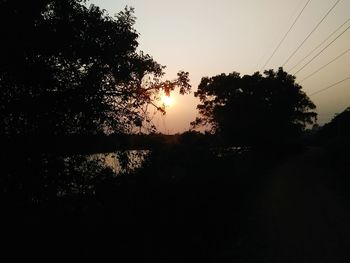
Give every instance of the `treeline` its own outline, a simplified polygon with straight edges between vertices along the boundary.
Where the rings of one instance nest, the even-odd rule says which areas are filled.
[[[137,51],[139,35],[134,28],[135,18],[133,8],[126,8],[114,17],[94,5],[87,7],[83,0],[43,0],[32,2],[2,0],[0,4],[0,33],[3,47],[0,51],[0,163],[1,167],[0,190],[3,227],[11,236],[36,235],[40,228],[44,233],[41,245],[61,237],[74,246],[94,248],[101,240],[84,239],[91,233],[101,232],[102,239],[110,233],[114,239],[113,249],[122,248],[125,258],[148,258],[151,262],[158,251],[161,261],[184,261],[188,253],[192,262],[210,259],[214,262],[239,260],[242,254],[247,255],[245,262],[250,262],[258,254],[250,253],[248,248],[232,250],[232,244],[238,244],[244,239],[255,240],[247,232],[244,214],[257,186],[264,181],[265,172],[287,155],[302,150],[305,144],[302,140],[306,127],[316,122],[315,105],[292,76],[281,68],[242,76],[237,72],[202,78],[195,95],[199,98],[198,117],[191,125],[191,130],[203,126],[209,129],[205,134],[193,131],[171,136],[158,134],[150,116],[150,107],[154,107],[160,114],[165,114],[165,106],[158,106],[158,97],[162,91],[168,95],[176,89],[182,94],[190,93],[189,73],[181,70],[173,80],[163,80],[165,67],[154,61],[150,55]],[[319,139],[326,145],[337,145],[347,152],[349,109],[320,130]],[[114,152],[118,161],[126,168],[132,160],[128,155],[128,150],[140,150],[151,149],[142,166],[137,169],[126,169],[117,175],[102,159],[92,158],[91,153]],[[180,246],[183,253],[175,251]]]
[[[350,108],[347,108],[342,112],[338,114],[328,123],[321,127],[314,137],[319,144],[326,149],[327,155],[327,159],[331,165],[333,170],[337,171],[341,175],[336,178],[347,188],[350,184],[350,179],[348,176],[348,172],[350,168],[349,160],[350,154]]]

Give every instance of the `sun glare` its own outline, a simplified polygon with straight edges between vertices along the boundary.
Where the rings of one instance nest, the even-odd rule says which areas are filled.
[[[162,104],[166,107],[169,107],[173,105],[174,103],[174,99],[170,96],[162,95],[161,100]]]

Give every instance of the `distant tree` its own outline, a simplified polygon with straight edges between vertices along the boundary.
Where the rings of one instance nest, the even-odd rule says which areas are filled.
[[[338,138],[342,137],[343,138],[350,138],[350,107],[349,107],[339,114],[335,115],[335,117],[328,123],[323,126],[320,130],[320,135],[325,139],[333,139],[338,137]]]
[[[195,127],[199,125],[207,125],[211,127],[212,132],[216,133],[233,142],[250,144],[255,143],[262,143],[268,141],[276,141],[295,136],[305,128],[306,124],[313,124],[318,114],[312,111],[316,107],[303,91],[301,86],[295,83],[295,77],[290,75],[281,68],[277,71],[270,70],[264,72],[265,76],[257,72],[252,75],[246,75],[241,77],[239,73],[234,72],[227,75],[223,74],[212,77],[203,77],[194,96],[199,98],[201,103],[197,107],[200,116],[192,123]]]
[[[2,48],[0,50],[0,111],[1,121],[0,136],[38,134],[91,134],[111,132],[130,132],[136,127],[149,122],[147,115],[147,106],[152,104],[157,107],[154,102],[161,88],[167,93],[178,85],[182,94],[188,92],[190,88],[187,72],[179,72],[177,80],[161,82],[164,67],[153,60],[151,56],[137,51],[138,43],[138,34],[133,27],[135,18],[132,8],[128,8],[112,17],[104,10],[92,5],[88,9],[83,0],[42,0],[36,1],[0,0],[0,32]]]
[[[318,141],[324,148],[327,155],[327,159],[332,168],[335,172],[336,180],[339,180],[344,188],[344,189],[348,189],[350,184],[349,178],[350,162],[349,164],[350,148],[350,106],[344,110],[344,111],[340,113],[335,115],[331,121],[320,128],[315,136]]]

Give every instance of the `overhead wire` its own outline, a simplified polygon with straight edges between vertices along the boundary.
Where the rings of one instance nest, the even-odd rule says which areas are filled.
[[[297,12],[300,8],[301,4],[304,0],[301,1],[299,0],[299,2],[292,14],[290,16],[288,20],[287,21],[288,25],[289,23],[296,14]],[[257,64],[257,68],[259,68],[259,66],[262,62],[264,57],[270,52],[266,51],[263,56],[261,56]],[[271,44],[272,46],[272,43],[276,42],[277,38],[277,36]],[[280,33],[282,33],[281,31]]]
[[[292,53],[283,64],[282,67],[284,67],[297,52],[304,44],[310,37],[318,28],[331,12],[338,4],[341,0],[337,0],[333,5],[323,17],[318,23],[307,36],[301,43]]]
[[[297,63],[291,68],[288,70],[291,71],[298,66],[316,50],[320,47],[328,40],[341,28],[348,22],[350,21],[350,16],[346,21],[339,26],[326,38],[318,45],[305,56]]]
[[[294,26],[304,11],[307,6],[310,2],[312,0],[307,0],[306,4],[304,6],[292,24],[283,37],[272,53],[263,66],[261,70],[262,71],[266,66],[275,54],[288,35],[291,31]]]
[[[294,75],[300,72],[301,71],[308,65],[316,58],[321,54],[330,46],[340,37],[350,28],[350,26],[349,26],[344,30],[334,39],[326,46],[311,59],[305,64],[297,71],[294,74]]]
[[[298,82],[301,83],[307,79],[314,75],[326,67],[340,58],[346,54],[350,51],[350,48],[346,50],[336,57],[321,67],[319,68],[315,71],[305,77],[300,81]]]
[[[309,97],[310,97],[325,91],[335,86],[339,85],[339,84],[344,82],[350,79],[350,76],[346,78],[333,84],[326,87],[322,89],[310,94]]]

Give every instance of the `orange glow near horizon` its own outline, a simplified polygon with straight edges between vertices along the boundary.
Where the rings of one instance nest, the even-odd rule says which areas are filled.
[[[327,13],[336,1],[323,0],[311,1],[279,47],[273,52],[288,31],[297,15],[302,9],[307,0],[263,0],[240,1],[220,0],[216,1],[204,0],[182,0],[174,1],[154,0],[150,1],[138,0],[87,0],[87,6],[94,4],[112,14],[124,9],[125,5],[134,7],[136,16],[135,29],[140,34],[138,50],[143,51],[153,57],[155,61],[165,66],[163,80],[174,80],[180,70],[189,71],[193,93],[182,97],[175,91],[171,93],[171,98],[165,98],[162,90],[154,103],[166,110],[167,128],[162,127],[163,120],[157,127],[162,131],[174,133],[186,131],[191,128],[190,123],[199,116],[197,105],[201,102],[194,95],[203,77],[211,77],[225,73],[239,72],[241,76],[253,74],[258,71],[263,72],[262,68],[277,70],[281,65],[287,72],[294,73],[312,58],[305,56],[340,26],[336,36],[348,27],[348,22],[342,25],[349,18],[350,0],[340,2],[315,31],[314,29]],[[350,60],[350,51],[329,65],[328,63],[350,47],[350,30],[348,30],[314,60],[301,71],[296,74],[296,82],[302,84],[303,90],[309,95],[349,76]],[[311,98],[317,107],[318,123],[322,125],[331,120],[335,114],[343,111],[349,106],[350,96],[349,81],[344,82]],[[300,83],[298,82],[324,65],[328,65],[315,75]],[[312,57],[334,39],[334,35],[316,50],[312,52]],[[305,57],[305,61],[292,71],[290,69]],[[305,40],[311,32],[310,39]],[[271,61],[267,61],[272,54]]]

